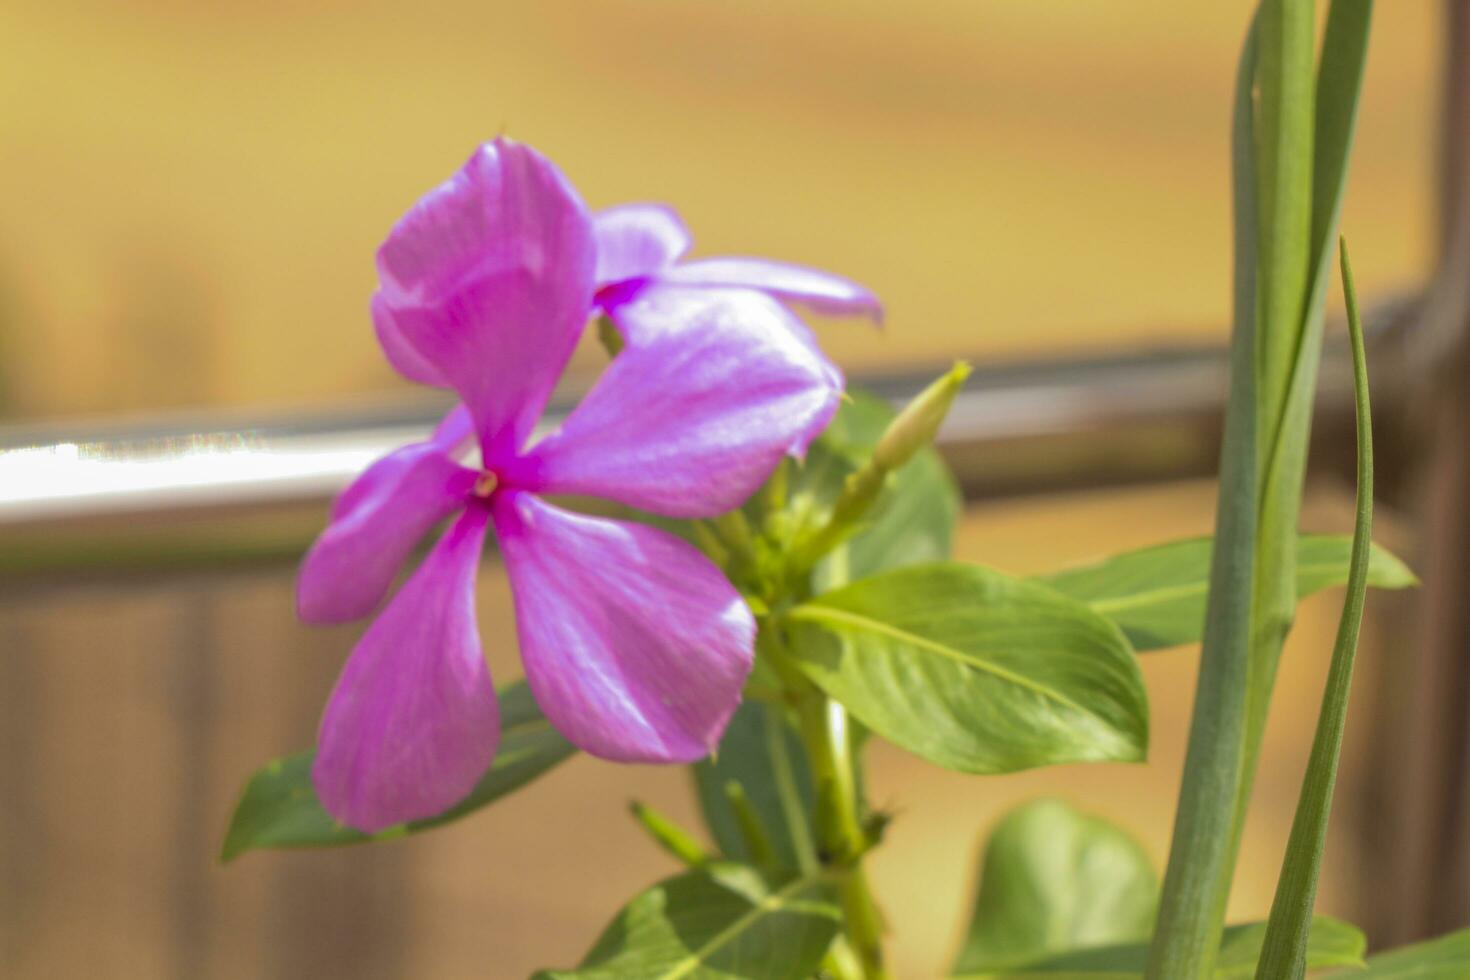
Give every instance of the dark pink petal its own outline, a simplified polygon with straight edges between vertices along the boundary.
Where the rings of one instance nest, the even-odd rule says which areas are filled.
[[[752,663],[755,625],[747,607],[719,569],[693,547],[667,533],[646,526],[577,515],[546,504],[527,492],[505,491],[495,498],[494,518],[514,596],[522,657],[530,687],[544,713],[568,739],[590,754],[622,762],[690,762],[705,756],[717,742],[737,704]]]
[[[532,149],[503,138],[480,148],[454,177],[427,196],[397,224],[378,254],[381,288],[374,302],[375,323],[389,360],[409,378],[454,387],[472,412],[488,466],[514,452],[529,434],[584,327],[592,297],[595,251],[590,219],[579,197],[557,168]]]
[[[882,305],[871,291],[851,280],[808,267],[762,259],[729,257],[703,259],[683,263],[662,273],[659,280],[673,284],[720,287],[741,287],[760,290],[784,300],[801,304],[819,313],[836,316],[859,315],[880,322],[883,314]]]
[[[478,641],[475,612],[475,579],[489,517],[486,507],[473,506],[461,516],[357,644],[336,684],[323,716],[312,774],[317,794],[325,808],[343,824],[372,833],[400,823],[436,815],[464,798],[492,763],[500,730],[495,693]]]
[[[775,300],[753,291],[685,289],[660,286],[647,288],[609,313],[625,335],[626,346],[560,428],[531,449],[511,470],[516,485],[527,489],[598,496],[673,517],[707,517],[738,507],[768,476],[786,453],[801,453],[830,420],[841,399],[841,376],[815,347],[806,328]]]
[[[592,216],[597,249],[596,280],[599,287],[625,280],[648,276],[670,266],[691,248],[692,238],[687,228],[674,210],[664,205],[650,203],[621,205],[603,210]]]
[[[434,525],[464,505],[478,474],[457,464],[447,454],[453,443],[442,444],[461,414],[452,412],[432,441],[406,446],[375,462],[344,490],[332,506],[331,521],[304,558],[298,582],[297,605],[300,618],[311,623],[332,623],[350,621],[370,613],[382,599],[410,552]]]

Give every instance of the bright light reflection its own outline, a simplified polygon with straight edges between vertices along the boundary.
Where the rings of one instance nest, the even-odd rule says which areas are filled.
[[[149,445],[144,453],[130,456],[111,455],[83,444],[68,443],[0,452],[0,519],[20,519],[71,512],[84,500],[92,507],[105,502],[105,509],[127,510],[209,499],[228,503],[315,492],[332,493],[391,447],[380,437],[334,438],[329,446],[319,439],[280,440],[268,448],[238,436],[195,437]],[[209,491],[229,487],[228,501]]]

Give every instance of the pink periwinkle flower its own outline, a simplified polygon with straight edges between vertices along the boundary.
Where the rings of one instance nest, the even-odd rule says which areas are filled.
[[[453,518],[442,538],[370,625],[347,661],[323,715],[312,779],[322,803],[339,821],[368,832],[437,814],[463,798],[493,762],[499,730],[495,693],[480,646],[475,616],[475,578],[484,539],[493,526],[509,573],[526,678],[543,712],[568,739],[592,755],[626,762],[690,762],[714,746],[735,708],[752,662],[755,624],[740,596],[715,565],[679,538],[645,525],[577,514],[544,501],[542,493],[591,495],[678,519],[714,516],[742,504],[787,453],[801,453],[829,421],[840,399],[840,376],[815,347],[807,330],[777,299],[799,299],[828,310],[876,312],[870,294],[833,276],[746,259],[685,282],[674,261],[687,245],[687,233],[669,211],[641,205],[591,216],[560,170],[529,147],[503,139],[480,147],[454,177],[426,195],[395,227],[378,253],[379,289],[371,301],[375,328],[389,361],[409,379],[454,390],[463,401],[426,441],[402,447],[369,467],[334,503],[329,524],[304,560],[298,591],[299,614],[310,622],[344,622],[373,613],[417,543],[442,520]],[[622,334],[625,347],[559,429],[533,443],[531,433],[592,312],[604,310]],[[463,463],[469,445],[479,448],[475,466]]]

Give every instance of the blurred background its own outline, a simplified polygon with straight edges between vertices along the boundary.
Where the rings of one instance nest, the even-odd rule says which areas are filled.
[[[684,213],[701,254],[761,254],[830,268],[871,285],[888,304],[887,328],[819,323],[820,337],[854,381],[935,371],[960,356],[1037,399],[989,421],[992,453],[962,460],[972,497],[958,556],[1025,573],[1211,529],[1211,415],[1179,432],[1149,429],[1127,452],[1165,460],[1146,473],[1117,473],[1095,454],[1076,466],[1059,445],[1026,440],[1035,417],[1104,418],[1110,409],[1048,382],[1050,365],[1205,358],[1225,340],[1229,308],[1228,116],[1234,64],[1252,4],[995,0],[865,0],[342,3],[10,0],[0,6],[0,424],[0,447],[82,439],[96,433],[306,427],[422,413],[433,404],[386,367],[367,318],[375,249],[393,221],[482,141],[503,132],[539,147],[562,166],[592,206],[659,198]],[[293,620],[293,561],[326,509],[317,499],[248,512],[232,508],[136,517],[124,542],[101,520],[0,520],[0,977],[510,977],[575,962],[624,899],[672,869],[624,815],[634,796],[692,823],[695,809],[683,771],[616,767],[581,757],[476,818],[414,840],[335,853],[252,854],[225,868],[214,860],[239,787],[260,762],[310,745],[321,705],[357,629],[309,630]],[[1446,614],[1461,569],[1435,551],[1435,521],[1464,510],[1463,472],[1439,460],[1456,411],[1425,395],[1383,427],[1391,466],[1378,532],[1426,576],[1420,596],[1372,598],[1321,905],[1388,942],[1470,911],[1429,894],[1451,878],[1412,849],[1454,823],[1464,716],[1413,699],[1458,690],[1456,625],[1420,644],[1414,631]],[[898,814],[873,865],[899,976],[937,976],[955,952],[981,835],[1015,801],[1054,792],[1126,825],[1164,861],[1194,684],[1195,650],[1146,657],[1153,715],[1152,761],[980,779],[936,770],[886,745],[873,749],[872,798]],[[1402,311],[1433,306],[1455,188],[1445,50],[1464,18],[1433,0],[1396,0],[1377,16],[1344,225],[1369,307]],[[1231,917],[1260,918],[1267,911],[1307,752],[1341,596],[1335,591],[1306,602],[1284,665]],[[519,674],[506,582],[488,566],[481,585],[482,634],[498,679]],[[1349,532],[1352,488],[1329,461],[1309,488],[1308,526]],[[584,386],[601,359],[586,350],[568,384]]]

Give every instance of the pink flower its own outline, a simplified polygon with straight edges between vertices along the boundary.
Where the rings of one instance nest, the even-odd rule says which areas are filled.
[[[652,287],[681,287],[697,289],[750,288],[828,315],[860,315],[881,321],[883,307],[870,291],[849,279],[795,264],[745,257],[716,257],[680,262],[692,244],[692,237],[677,213],[662,204],[645,203],[621,205],[600,211],[592,218],[598,253],[596,271],[598,303],[609,310],[631,295],[644,294]]]
[[[371,465],[335,502],[329,525],[304,560],[298,591],[299,614],[310,622],[343,622],[373,613],[416,544],[441,520],[454,517],[446,533],[365,632],[343,669],[323,716],[313,777],[320,800],[341,822],[369,832],[441,812],[466,796],[493,761],[499,728],[494,689],[481,651],[475,617],[475,576],[485,535],[494,527],[511,581],[526,677],[543,712],[570,740],[589,753],[617,761],[690,762],[710,751],[736,707],[753,655],[755,626],[747,606],[716,566],[678,538],[643,525],[580,515],[541,500],[541,493],[592,495],[675,518],[709,517],[741,505],[788,452],[802,452],[829,421],[840,396],[840,380],[799,322],[771,296],[710,277],[681,283],[669,241],[635,263],[633,251],[608,241],[611,211],[593,219],[560,171],[531,148],[499,139],[480,148],[456,175],[423,198],[395,227],[378,254],[380,287],[371,304],[377,335],[392,365],[410,379],[455,390],[463,401],[427,441],[406,446]],[[625,347],[559,429],[534,444],[529,437],[593,309],[600,304],[622,332]],[[612,301],[594,300],[614,282],[601,274],[614,266],[642,277]],[[465,466],[461,449],[473,439],[479,465]],[[762,287],[784,298],[799,293],[771,283]]]

